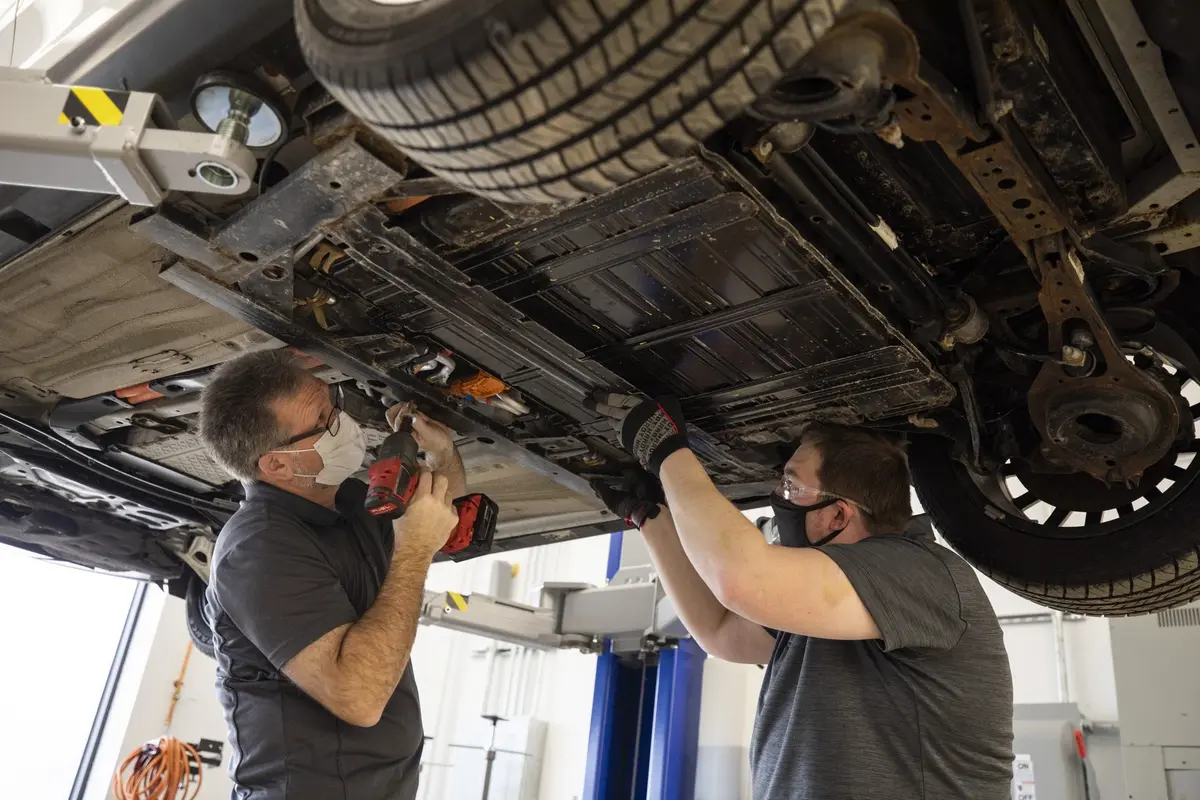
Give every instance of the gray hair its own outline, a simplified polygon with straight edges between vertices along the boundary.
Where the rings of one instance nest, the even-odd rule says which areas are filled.
[[[286,348],[245,354],[221,366],[201,394],[200,435],[210,454],[226,470],[243,481],[252,482],[258,478],[258,459],[288,437],[290,432],[280,423],[272,404],[299,391],[312,377],[294,353]]]

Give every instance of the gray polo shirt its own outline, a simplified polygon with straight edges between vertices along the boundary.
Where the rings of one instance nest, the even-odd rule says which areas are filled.
[[[345,723],[323,708],[282,674],[281,667],[309,644],[336,627],[358,620],[373,603],[389,568],[393,545],[392,527],[373,518],[362,509],[366,486],[357,480],[347,480],[337,492],[337,512],[261,482],[248,487],[246,501],[224,527],[216,543],[207,598],[217,656],[217,691],[226,716],[232,750],[229,770],[235,784],[234,800],[412,800],[416,795],[423,731],[417,691],[410,664],[376,726],[365,728]]]
[[[850,545],[829,545],[821,548],[845,573],[882,633],[881,641],[833,641],[780,632],[763,681],[750,752],[754,800],[1005,800],[1011,797],[1012,761],[1012,682],[1001,629],[974,571],[960,557],[935,542],[927,518],[919,517],[904,534],[878,535]]]

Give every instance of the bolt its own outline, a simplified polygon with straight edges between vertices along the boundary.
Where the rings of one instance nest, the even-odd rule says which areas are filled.
[[[1017,41],[1010,39],[993,45],[993,52],[997,59],[1002,63],[1010,63],[1019,59],[1023,55],[1021,46]]]
[[[1073,346],[1067,345],[1062,346],[1062,362],[1068,366],[1077,367],[1082,367],[1086,365],[1087,361],[1087,355],[1085,351]]]
[[[85,132],[86,128],[86,121],[81,116],[75,116],[70,121],[70,128],[72,133],[77,134],[81,134]]]
[[[770,159],[774,150],[773,144],[768,139],[764,138],[758,141],[752,148],[753,155],[762,163],[767,163]]]
[[[261,100],[251,94],[234,89],[230,89],[230,108],[229,115],[219,123],[216,132],[218,136],[241,145],[245,144],[248,139],[250,119],[261,106]]]

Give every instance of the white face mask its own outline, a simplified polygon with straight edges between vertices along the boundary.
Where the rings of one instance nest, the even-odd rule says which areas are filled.
[[[337,434],[323,433],[315,442],[313,447],[296,450],[282,451],[296,453],[314,451],[322,457],[323,467],[317,474],[294,473],[295,477],[313,478],[318,485],[337,486],[361,468],[366,454],[365,436],[361,428],[353,418],[341,412]]]

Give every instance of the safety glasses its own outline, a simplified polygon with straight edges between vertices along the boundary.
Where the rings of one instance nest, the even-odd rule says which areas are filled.
[[[874,512],[868,507],[859,502],[841,495],[812,487],[796,482],[791,476],[785,473],[776,489],[773,493],[785,501],[798,506],[807,506],[814,505],[828,498],[835,498],[853,504],[869,515]]]
[[[330,385],[329,389],[332,410],[325,423],[290,438],[273,448],[278,449],[292,445],[312,436],[323,433],[327,433],[332,436],[336,436],[340,429],[341,417],[344,407],[344,395],[340,385]]]

